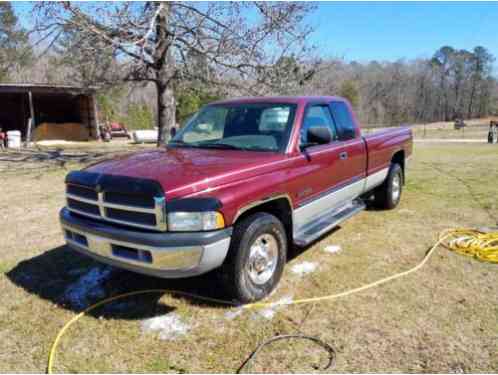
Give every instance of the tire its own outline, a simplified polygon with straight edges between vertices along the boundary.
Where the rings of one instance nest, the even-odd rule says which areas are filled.
[[[399,203],[401,197],[403,184],[403,173],[402,169],[400,165],[396,163],[391,164],[388,174],[384,183],[375,190],[374,195],[374,203],[375,207],[382,209],[394,209]]]
[[[269,295],[275,288],[281,278],[287,255],[287,238],[284,226],[279,219],[269,213],[259,212],[244,219],[235,226],[228,255],[221,269],[222,277],[225,288],[232,298],[240,303],[247,303],[259,300]]]

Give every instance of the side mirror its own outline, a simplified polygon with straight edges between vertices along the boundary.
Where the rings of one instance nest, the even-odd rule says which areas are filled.
[[[170,130],[170,139],[174,138],[175,137],[177,132],[176,127],[171,127]]]
[[[325,126],[318,126],[314,127],[310,127],[307,132],[307,145],[316,145],[327,144],[331,142],[332,140],[332,136],[331,132],[329,128]]]

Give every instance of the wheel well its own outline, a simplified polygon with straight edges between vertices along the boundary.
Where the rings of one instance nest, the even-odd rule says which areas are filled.
[[[405,177],[405,153],[402,149],[401,151],[396,152],[393,156],[391,160],[392,163],[395,163],[400,165],[402,169],[403,173],[403,183],[404,185]]]
[[[234,225],[236,224],[245,218],[257,212],[265,212],[273,215],[277,217],[282,223],[286,231],[288,243],[291,244],[293,239],[292,230],[293,227],[292,222],[292,208],[288,199],[283,197],[262,203],[245,211],[236,218]]]

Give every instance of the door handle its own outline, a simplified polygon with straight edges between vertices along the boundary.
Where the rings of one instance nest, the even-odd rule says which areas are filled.
[[[342,152],[339,154],[339,158],[342,160],[346,160],[348,157],[348,153],[346,152]]]

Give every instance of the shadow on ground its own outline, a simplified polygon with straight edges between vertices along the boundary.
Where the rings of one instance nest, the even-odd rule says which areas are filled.
[[[105,298],[128,292],[150,289],[163,289],[176,290],[222,300],[227,299],[220,280],[214,272],[202,276],[183,279],[162,279],[143,275],[119,269],[98,263],[85,256],[79,254],[65,246],[61,246],[19,263],[6,274],[9,280],[29,293],[34,294],[59,306],[78,313],[90,305]],[[112,302],[88,313],[92,316],[113,319],[126,319],[131,320],[142,319],[159,315],[172,311],[174,307],[167,305],[160,301],[161,297],[167,293],[151,293],[128,297]],[[174,297],[183,299],[192,305],[225,308],[226,305],[202,301],[189,297],[174,295]]]
[[[236,305],[229,298],[225,291],[219,274],[215,271],[200,276],[183,279],[163,279],[144,275],[101,264],[85,256],[78,253],[64,245],[47,251],[42,254],[21,262],[5,274],[11,281],[28,292],[68,310],[79,312],[91,305],[106,298],[129,292],[151,289],[163,289],[174,290],[209,298],[227,301],[227,305],[172,293],[173,297],[183,299],[192,305],[225,308],[230,305]],[[167,293],[157,292],[127,297],[110,303],[91,311],[88,315],[113,319],[120,319],[137,320],[164,314],[175,308],[164,304],[160,299]],[[328,232],[306,247],[290,247],[288,254],[288,261],[292,260],[301,255],[314,244],[339,229],[339,226],[331,232]]]

